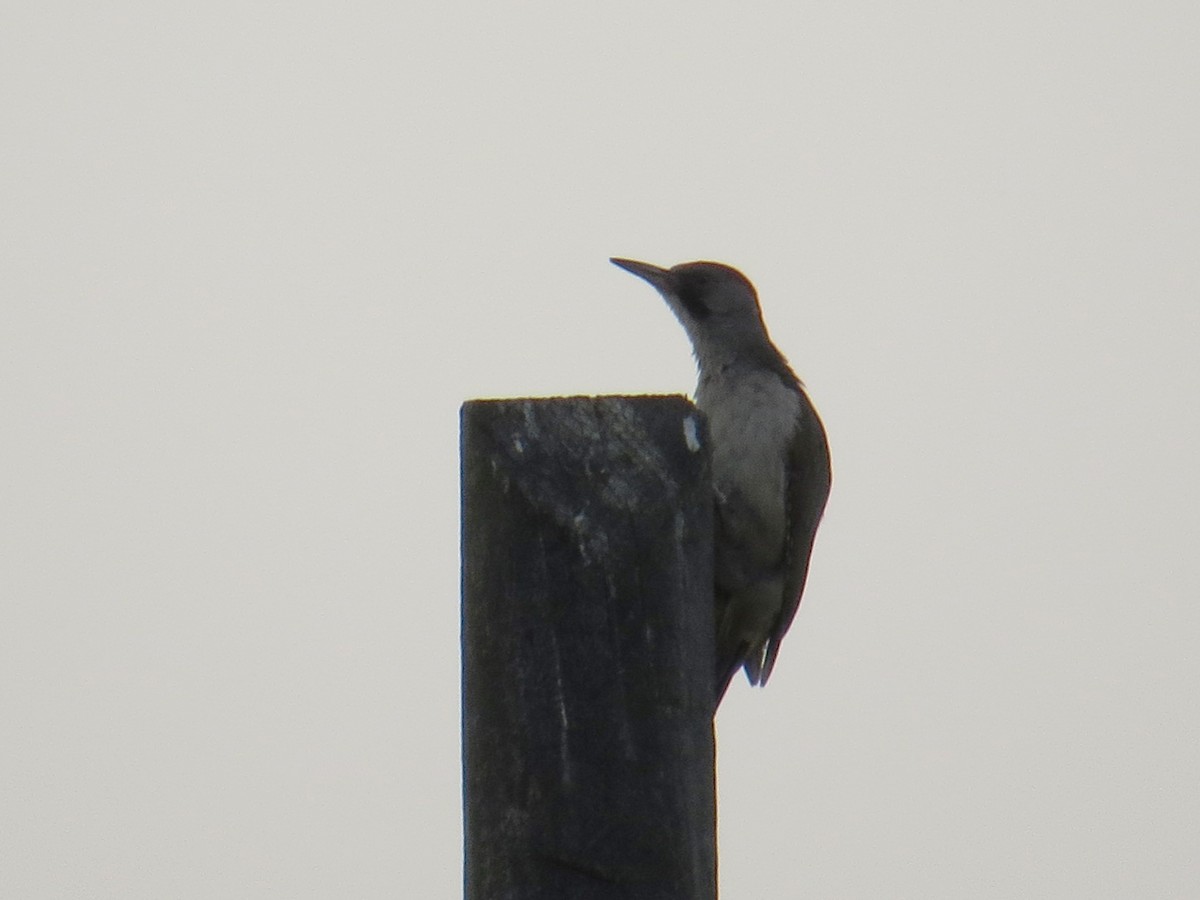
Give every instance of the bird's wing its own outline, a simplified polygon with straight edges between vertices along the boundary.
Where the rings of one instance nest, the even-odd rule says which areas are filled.
[[[832,479],[829,450],[823,425],[813,406],[802,392],[803,411],[789,449],[786,490],[787,520],[790,524],[784,552],[784,595],[786,599],[770,635],[760,683],[765,684],[774,666],[782,639],[789,628],[797,611],[805,585],[815,535],[824,510]]]

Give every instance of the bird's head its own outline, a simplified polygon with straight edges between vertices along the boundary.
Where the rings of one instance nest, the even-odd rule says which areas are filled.
[[[746,277],[737,270],[724,264],[704,261],[683,263],[667,269],[643,262],[613,257],[611,262],[648,282],[659,291],[688,333],[701,368],[708,362],[730,361],[744,353],[756,353],[770,343],[763,321],[755,289]]]

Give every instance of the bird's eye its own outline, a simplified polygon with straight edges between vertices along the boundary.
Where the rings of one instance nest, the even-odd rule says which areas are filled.
[[[679,286],[678,297],[683,306],[694,319],[699,320],[706,318],[711,314],[711,310],[704,300],[702,287],[694,283],[686,282]]]

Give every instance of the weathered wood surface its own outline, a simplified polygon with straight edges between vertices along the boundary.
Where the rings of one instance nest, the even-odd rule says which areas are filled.
[[[716,891],[713,707],[712,495],[702,416],[682,397],[578,397],[537,400],[470,401],[462,407],[463,705],[466,900],[609,900],[714,900]]]

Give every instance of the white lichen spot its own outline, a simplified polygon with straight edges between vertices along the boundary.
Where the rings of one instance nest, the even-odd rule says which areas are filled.
[[[693,453],[699,451],[701,447],[698,424],[696,417],[692,415],[687,415],[683,421],[683,429],[686,446]]]
[[[517,454],[523,454],[526,446],[519,436],[513,436],[513,448]]]
[[[583,564],[588,566],[592,564],[594,557],[588,532],[586,516],[582,511],[572,517],[572,525],[576,534],[576,542]]]

